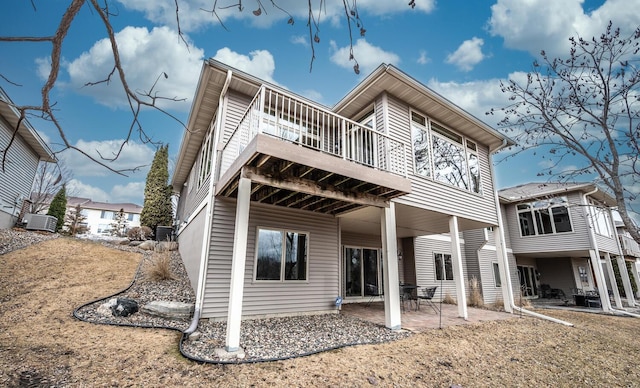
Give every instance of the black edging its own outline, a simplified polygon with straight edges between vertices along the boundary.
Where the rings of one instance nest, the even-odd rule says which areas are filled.
[[[370,345],[391,342],[391,340],[377,342],[373,341],[365,342],[354,342],[311,351],[295,355],[272,358],[260,358],[245,360],[227,361],[229,360],[209,360],[187,354],[183,351],[183,344],[189,336],[178,328],[167,326],[161,326],[111,322],[96,322],[80,317],[78,311],[83,308],[100,301],[110,299],[127,291],[135,284],[137,275],[141,268],[144,261],[144,256],[139,265],[132,281],[127,287],[110,295],[87,302],[74,309],[73,313],[73,317],[81,321],[94,324],[101,324],[122,327],[135,327],[149,329],[164,329],[178,331],[182,333],[179,345],[179,350],[182,356],[192,361],[204,364],[229,365],[234,364],[251,364],[265,362],[283,361],[301,357],[304,357],[320,353],[358,345]]]

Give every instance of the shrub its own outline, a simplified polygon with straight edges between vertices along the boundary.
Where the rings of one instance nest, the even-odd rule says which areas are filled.
[[[500,311],[504,311],[504,302],[501,296],[498,296],[495,301],[491,306],[492,311],[493,310]]]
[[[469,282],[470,293],[468,302],[468,306],[475,307],[483,307],[484,303],[482,294],[480,290],[480,286],[478,280],[475,276],[472,276]]]
[[[452,296],[447,292],[442,300],[442,303],[456,305],[457,303],[454,297]]]
[[[141,226],[143,227],[134,227],[130,229],[127,233],[127,236],[129,240],[136,241],[143,241],[148,239],[152,237],[152,232],[150,228],[146,226]]]
[[[154,254],[144,270],[144,276],[145,280],[157,282],[167,280],[172,280],[177,279],[171,267],[171,259],[170,254],[171,253],[167,252],[162,254]]]

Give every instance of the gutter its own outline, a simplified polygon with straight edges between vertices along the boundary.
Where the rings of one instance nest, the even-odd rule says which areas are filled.
[[[568,326],[574,326],[572,323],[524,309],[516,305],[513,292],[509,267],[508,254],[506,248],[506,241],[504,233],[504,228],[502,224],[502,216],[497,188],[495,187],[496,183],[494,178],[494,196],[498,220],[499,234],[496,243],[496,249],[501,251],[498,257],[502,256],[503,261],[504,275],[505,279],[502,283],[506,290],[503,293],[503,297],[506,296],[505,306],[505,310],[513,314],[514,310],[522,314],[525,314],[537,318],[546,320]],[[509,145],[507,138],[503,138],[502,144],[490,152],[490,156]],[[491,175],[495,178],[495,173],[493,163],[489,163]]]
[[[217,164],[219,152],[218,148],[222,127],[222,106],[233,74],[231,70],[228,70],[226,79],[219,98],[218,107],[218,113],[216,117],[215,132],[212,146],[214,150],[213,157],[211,163],[211,169],[209,185],[209,192],[207,200],[205,219],[205,224],[203,234],[203,241],[196,294],[194,313],[190,326],[182,333],[188,335],[196,331],[202,311],[206,281],[206,277],[210,252],[209,253],[212,226],[212,222],[215,199],[214,189],[215,185],[215,176],[217,173]]]

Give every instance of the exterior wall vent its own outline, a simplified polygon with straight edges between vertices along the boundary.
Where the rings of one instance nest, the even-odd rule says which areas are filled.
[[[29,230],[39,230],[48,231],[54,233],[56,226],[57,222],[57,218],[49,215],[33,214],[27,214],[26,218],[27,222],[26,229]]]

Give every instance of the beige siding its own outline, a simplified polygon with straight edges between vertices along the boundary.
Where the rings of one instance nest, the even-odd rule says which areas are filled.
[[[577,193],[568,194],[570,216],[573,232],[521,237],[521,234],[516,206],[514,204],[506,206],[505,214],[507,221],[507,225],[511,239],[512,248],[515,254],[522,253],[556,252],[591,249],[590,234],[584,207],[576,205],[580,203],[580,195]]]
[[[6,162],[4,166],[4,170],[0,168],[0,228],[11,228],[16,220],[11,216],[18,213],[23,202],[16,203],[19,197],[25,198],[29,198],[33,182],[39,161],[39,157],[33,149],[26,143],[22,137],[17,136],[14,140],[6,155]],[[0,150],[4,150],[9,145],[12,135],[12,131],[9,124],[0,117]]]
[[[391,136],[409,145],[406,156],[408,163],[409,178],[412,182],[412,193],[396,200],[401,203],[423,208],[491,224],[497,224],[497,219],[492,179],[489,166],[489,154],[488,147],[478,143],[478,154],[480,166],[482,194],[474,194],[443,183],[437,182],[425,177],[414,175],[413,156],[409,113],[411,108],[393,97],[389,97],[389,110],[388,129]]]
[[[382,248],[381,236],[375,236],[363,234],[348,232],[342,232],[342,245],[347,246],[352,246],[370,248]]]
[[[189,277],[192,287],[195,289],[198,283],[199,267],[204,236],[203,231],[205,227],[205,219],[206,207],[203,207],[199,213],[195,215],[191,221],[180,234],[178,237],[179,245],[179,251]]]
[[[243,305],[243,317],[279,314],[287,314],[335,311],[334,301],[339,292],[339,255],[337,218],[313,213],[251,203],[250,211]],[[307,282],[257,282],[253,280],[254,276],[256,233],[258,227],[284,229],[309,232],[309,270]],[[235,212],[235,202],[220,198],[216,200],[209,266],[203,317],[208,318],[225,319],[227,312]]]
[[[494,303],[498,300],[502,300],[502,288],[496,286],[493,267],[493,263],[498,263],[497,254],[494,246],[486,246],[485,248],[478,251],[477,252],[479,267],[479,272],[478,279],[480,282],[484,303],[490,304]],[[506,279],[501,279],[501,281],[506,283]]]
[[[595,237],[597,244],[598,250],[601,252],[608,252],[618,256],[619,252],[616,240],[610,237],[609,237],[595,233]]]
[[[437,235],[432,238],[430,236],[416,237],[415,242],[416,280],[419,287],[438,286],[436,297],[439,301],[442,290],[443,298],[447,293],[455,298],[456,294],[455,280],[443,280],[445,281],[436,280],[434,256],[435,253],[451,254],[451,242],[443,239],[441,235]],[[461,246],[463,269],[465,276],[465,280],[468,273],[464,245]]]

